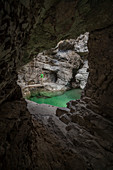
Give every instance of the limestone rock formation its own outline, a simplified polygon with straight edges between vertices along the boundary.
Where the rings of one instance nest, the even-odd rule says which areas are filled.
[[[25,85],[34,84],[41,84],[41,83],[40,75],[43,70],[44,76],[43,82],[44,84],[44,88],[45,90],[56,91],[65,90],[69,89],[71,85],[71,81],[73,74],[73,69],[74,69],[78,70],[81,66],[83,62],[80,56],[74,51],[70,50],[66,51],[53,50],[52,49],[51,54],[47,55],[44,54],[44,52],[38,54],[36,58],[32,61],[26,65],[22,67],[22,68],[19,72],[19,76],[18,83],[23,89],[27,86]],[[47,53],[46,51],[45,53]]]
[[[85,53],[88,54],[88,49],[87,44],[89,36],[89,32],[87,32],[83,34],[79,34],[81,35],[76,38],[78,39],[72,39],[60,41],[57,45],[58,49],[61,50],[65,51],[68,50],[75,50],[77,53],[81,53],[81,56],[83,54],[84,56]]]
[[[81,55],[84,55],[86,53],[87,54],[88,53],[88,49],[87,44],[89,36],[89,32],[84,33],[86,34],[82,34],[76,39],[74,44],[74,48],[77,53],[81,53]]]
[[[69,89],[72,87],[79,87],[83,89],[84,89],[87,82],[88,74],[87,70],[88,66],[88,63],[86,64],[85,58],[84,54],[87,53],[88,55],[87,41],[88,43],[88,34],[90,33],[84,33],[86,34],[81,34],[77,39],[77,40],[72,39],[70,40],[64,40],[59,42],[55,48],[48,50],[38,54],[32,61],[21,68],[18,72],[18,83],[22,89],[23,95],[24,96],[29,96],[30,92],[32,93],[32,88],[30,88],[26,85],[41,84],[41,83],[40,75],[42,71],[44,74],[44,80],[43,78],[44,86],[44,90],[55,91],[64,91]],[[75,51],[79,52],[82,56],[82,58],[78,55]],[[33,86],[33,90],[40,91],[40,90],[34,87]],[[75,72],[72,70],[76,70]],[[82,76],[82,78],[79,77]],[[75,76],[76,78],[73,77]],[[27,86],[28,88],[25,87]]]
[[[89,65],[88,67],[88,62],[89,61],[85,60],[81,69],[79,69],[75,77],[76,79],[77,84],[78,82],[78,87],[79,85],[81,89],[84,89],[86,85],[89,73],[88,71]]]
[[[86,169],[95,170],[109,170],[113,169],[113,97],[113,27],[113,0],[90,0],[86,1],[82,0],[55,0],[51,1],[45,0],[22,0],[18,1],[14,0],[1,0],[0,3],[1,10],[0,11],[0,161],[0,169],[5,170],[10,170],[14,169],[23,170],[29,169],[30,170],[46,170],[56,169],[69,170],[82,170]],[[22,97],[21,91],[16,82],[17,80],[17,70],[24,64],[33,58],[33,56],[41,51],[54,47],[60,40],[73,38],[77,38],[82,33],[87,31],[89,32],[89,44],[88,42],[89,55],[88,59],[90,72],[87,84],[83,95],[80,101],[73,101],[69,104],[71,116],[67,115],[71,121],[66,126],[65,124],[67,136],[63,136],[60,130],[59,130],[56,136],[54,133],[56,127],[50,117],[51,124],[47,126],[39,120],[36,112],[32,116],[26,107],[26,103]]]

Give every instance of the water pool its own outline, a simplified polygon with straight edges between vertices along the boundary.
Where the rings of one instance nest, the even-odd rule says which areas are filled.
[[[30,98],[28,99],[32,101],[33,101],[39,104],[47,104],[59,107],[66,107],[66,103],[70,101],[71,100],[73,100],[80,99],[81,95],[81,89],[73,89],[65,92],[63,92],[65,93],[61,95],[48,98],[43,98],[45,97],[39,98],[35,96]]]

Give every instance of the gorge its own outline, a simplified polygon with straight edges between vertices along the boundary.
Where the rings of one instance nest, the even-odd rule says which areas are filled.
[[[0,15],[0,88],[0,169],[7,170],[17,169],[18,170],[70,170],[112,170],[113,168],[113,87],[113,15],[113,4],[112,0],[59,0],[19,0],[21,1],[15,0],[1,0],[0,3],[1,8]],[[89,72],[88,82],[80,100],[69,102],[67,108],[55,108],[51,107],[51,111],[47,116],[42,109],[37,113],[37,104],[27,101],[23,99],[20,87],[17,84],[17,70],[32,59],[38,53],[55,47],[58,42],[65,39],[77,38],[82,33],[89,32],[89,37],[88,46],[89,52],[88,56]],[[45,114],[45,118],[41,114]]]
[[[48,104],[50,104],[50,100],[52,101],[52,99],[44,99],[44,97],[51,97],[56,95],[61,95],[67,90],[73,89],[74,88],[79,88],[84,89],[86,85],[88,77],[89,72],[88,71],[88,62],[87,58],[88,52],[87,41],[88,43],[88,37],[89,33],[87,31],[85,34],[81,34],[76,40],[73,39],[60,41],[55,48],[50,49],[38,54],[37,55],[32,61],[22,67],[18,72],[18,79],[17,84],[21,87],[23,96],[24,97],[29,99],[30,98],[34,101],[42,101],[45,103],[49,102]],[[75,99],[80,98],[78,94],[80,90],[78,89],[78,92],[73,90],[74,93],[75,91],[75,98],[73,96],[72,92],[70,91],[66,93],[67,95],[63,95],[61,102],[63,102],[62,106],[63,105],[67,106],[66,105],[67,102],[72,99]],[[60,97],[57,97],[53,99],[57,101],[55,106],[58,106],[57,102],[61,106],[60,102],[56,99]],[[43,79],[43,84],[42,84],[40,76],[42,72],[44,76]],[[38,98],[42,97],[42,100],[36,99],[38,96]],[[63,100],[68,101],[65,103],[65,105],[63,101]],[[55,103],[55,101],[54,101],[51,103]],[[63,96],[66,96],[63,98],[62,99]],[[68,100],[64,99],[67,98]]]

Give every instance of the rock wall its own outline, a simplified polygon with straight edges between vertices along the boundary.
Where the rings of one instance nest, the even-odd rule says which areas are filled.
[[[81,87],[79,88],[84,89],[87,83],[89,72],[88,73],[89,68],[88,64],[88,60],[85,60],[83,63],[83,64],[82,68],[78,70],[77,74],[75,75],[76,83],[77,84],[78,82],[78,87]]]
[[[87,1],[81,0],[75,1],[61,0],[63,1],[55,0],[48,2],[48,0],[27,0],[29,1],[21,0],[20,1],[14,0],[1,0],[0,3],[1,8],[0,13],[0,93],[0,160],[1,158],[0,169],[17,169],[21,170],[28,169],[76,169],[100,169],[113,169],[112,137],[113,127],[111,120],[112,120],[113,107],[112,102],[112,60],[113,56],[112,45],[113,19],[112,0],[98,1],[93,2],[92,0]],[[78,109],[72,120],[76,124],[67,127],[68,132],[72,127],[73,135],[70,135],[75,147],[75,152],[73,152],[73,148],[69,149],[68,144],[69,139],[64,138],[64,143],[58,141],[55,135],[51,134],[51,130],[47,130],[45,126],[30,116],[30,114],[26,108],[26,104],[23,100],[20,90],[16,83],[17,79],[17,75],[16,70],[40,51],[53,47],[62,39],[77,37],[77,36],[86,31],[90,31],[89,51],[91,50],[89,61],[91,75],[88,81],[88,84],[85,93],[87,97],[79,103],[73,102],[70,104],[71,110]],[[104,72],[104,76],[98,81],[99,77]],[[82,103],[86,102],[86,110]],[[95,64],[96,70],[92,69]],[[95,82],[99,84],[96,88]],[[97,35],[101,37],[97,40]],[[61,143],[63,147],[60,150]]]
[[[29,1],[26,3],[23,1],[18,2],[13,0],[9,2],[5,0],[0,2],[1,9],[0,14],[0,34],[1,38],[0,43],[0,49],[1,53],[0,58],[0,69],[1,67],[0,74],[1,79],[0,82],[0,103],[4,102],[5,100],[9,100],[9,98],[14,97],[15,92],[18,87],[16,84],[17,76],[16,69],[23,63],[23,59],[25,48],[26,42],[31,29],[33,29],[33,24],[34,22],[33,15],[30,14],[33,9],[33,1]],[[26,61],[29,58],[25,58]]]
[[[90,108],[94,109],[94,111],[99,110],[99,113],[103,116],[110,119],[110,121],[113,120],[112,116],[113,110],[113,93],[112,89],[113,81],[112,76],[113,78],[113,68],[112,70],[113,64],[113,59],[112,55],[113,55],[112,51],[113,41],[113,27],[112,25],[108,27],[107,28],[98,30],[91,33],[89,41],[88,46],[90,50],[90,53],[88,58],[90,70],[90,75],[86,90],[85,92],[86,96],[91,98],[91,101],[89,102]]]
[[[21,68],[18,72],[18,83],[20,86],[22,90],[23,94],[23,96],[29,95],[32,90],[39,91],[40,91],[39,87],[27,87],[30,85],[41,84],[41,80],[40,76],[42,72],[44,73],[43,84],[44,85],[43,89],[41,86],[41,90],[46,90],[55,91],[64,91],[69,89],[73,87],[74,88],[80,88],[84,89],[87,82],[88,74],[88,70],[87,72],[88,66],[88,61],[85,61],[87,57],[88,53],[87,43],[88,39],[88,33],[84,33],[86,34],[80,35],[76,40],[70,39],[72,40],[64,40],[59,42],[55,48],[48,50],[38,54],[33,60]],[[76,52],[80,53],[82,56],[81,58]],[[77,78],[75,78],[75,77],[77,73]]]
[[[14,100],[6,102],[0,106],[0,114],[1,112],[0,121],[0,160],[1,160],[0,164],[0,168],[1,170],[24,169],[29,168],[32,163],[31,160],[30,150],[28,149],[31,143],[32,138],[31,129],[32,126],[31,117],[26,107],[27,107],[26,102],[22,99],[18,99],[20,100]]]
[[[113,137],[112,135],[113,131],[113,92],[111,87],[113,82],[112,75],[113,75],[112,70],[113,64],[112,66],[113,54],[112,48],[113,42],[112,40],[113,36],[113,26],[109,26],[109,27],[104,29],[98,30],[91,32],[88,45],[90,53],[89,58],[90,75],[86,86],[85,93],[81,99],[77,101],[71,101],[67,104],[68,110],[60,108],[57,109],[56,114],[62,122],[63,121],[66,125],[67,135],[71,138],[72,142],[75,146],[76,150],[79,150],[80,156],[83,152],[83,156],[88,162],[90,159],[89,165],[91,169],[108,169],[108,170],[113,168],[113,164],[111,162],[113,159],[112,145]]]

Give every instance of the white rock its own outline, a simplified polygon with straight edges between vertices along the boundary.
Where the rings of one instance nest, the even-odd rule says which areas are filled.
[[[82,68],[78,70],[78,72],[75,77],[76,78],[76,82],[79,83],[80,83],[80,88],[83,89],[85,88],[87,81],[89,73],[87,70],[89,68],[87,59],[85,62],[84,60],[84,64]]]
[[[26,86],[30,84],[40,84],[41,80],[40,75],[42,71],[44,72],[44,76],[43,83],[47,83],[50,84],[43,87],[49,90],[65,90],[69,88],[70,86],[71,79],[73,78],[73,69],[79,70],[76,76],[76,82],[72,82],[74,83],[78,82],[78,83],[76,87],[80,86],[78,87],[84,88],[86,84],[88,75],[87,69],[88,67],[88,63],[89,62],[85,61],[83,67],[79,69],[82,63],[83,65],[83,61],[81,58],[75,51],[80,52],[86,52],[88,51],[87,46],[88,37],[89,33],[84,33],[86,34],[81,34],[76,40],[70,39],[72,40],[66,40],[59,43],[55,49],[51,49],[38,54],[31,62],[24,66],[23,66],[19,72],[18,81],[19,85],[22,87]],[[59,45],[61,43],[63,43],[60,51],[58,51]],[[75,47],[75,50],[72,48]]]

